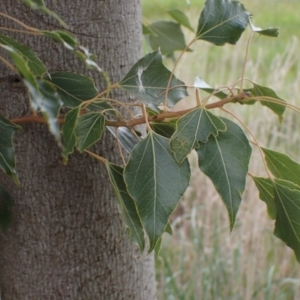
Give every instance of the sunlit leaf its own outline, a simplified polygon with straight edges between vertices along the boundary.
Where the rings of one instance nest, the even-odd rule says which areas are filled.
[[[58,142],[59,144],[61,143],[60,126],[58,122],[57,118],[59,114],[62,103],[60,97],[55,88],[51,83],[45,80],[36,78],[36,80],[38,87],[37,89],[25,80],[24,82],[27,87],[29,91],[30,101],[32,106],[35,111],[40,111],[44,117],[47,121],[50,131]]]
[[[16,161],[15,163],[14,149],[12,139],[15,132],[21,128],[21,127],[16,125],[12,123],[2,116],[0,114],[0,167],[6,174],[10,176],[17,182],[18,181],[17,176],[17,174],[15,169]]]
[[[167,13],[175,20],[180,24],[185,27],[189,29],[194,32],[194,30],[190,24],[188,17],[185,14],[185,13],[177,9],[170,9],[172,10],[167,10]]]
[[[124,178],[129,192],[136,204],[139,216],[149,237],[150,244],[149,253],[153,250],[164,232],[169,221],[169,218],[189,184],[190,174],[189,162],[186,160],[181,164],[177,163],[169,147],[169,140],[151,131],[147,137],[138,144],[133,150],[130,156],[129,161],[125,169]]]
[[[249,23],[252,30],[253,31],[261,35],[267,36],[270,37],[278,37],[279,33],[279,29],[275,27],[271,27],[266,29],[263,29],[259,27],[256,27],[252,22],[251,18],[249,18]]]
[[[254,87],[251,89],[249,89],[253,97],[258,97],[262,100],[266,99],[264,100],[266,101],[260,101],[261,104],[267,107],[273,111],[278,117],[279,118],[279,122],[281,125],[283,118],[283,114],[285,110],[286,106],[285,105],[286,101],[282,99],[271,89],[254,83]],[[283,104],[271,102],[270,98],[274,99],[282,103]]]
[[[221,118],[226,125],[227,131],[223,132],[219,132],[218,136],[210,135],[206,143],[199,143],[200,147],[197,151],[199,159],[199,167],[212,181],[217,191],[220,195],[228,211],[230,222],[230,227],[232,230],[237,212],[242,199],[242,194],[245,188],[246,178],[248,171],[249,160],[252,152],[248,139],[240,127],[233,122],[225,118]]]
[[[156,51],[147,55],[135,64],[119,84],[122,89],[134,94],[155,110],[155,107],[165,102],[165,95],[171,73],[162,63],[162,57],[160,51]],[[171,108],[180,100],[188,95],[187,93],[187,89],[184,83],[173,76],[171,81],[170,88],[168,92],[168,104]]]
[[[76,126],[75,134],[77,138],[77,149],[81,152],[83,151],[101,139],[103,131],[104,131],[105,127],[105,119],[103,115],[103,114],[96,112],[90,112],[82,115],[78,118],[77,128]]]
[[[109,175],[110,180],[112,184],[114,191],[119,203],[122,212],[124,217],[125,225],[129,228],[130,232],[130,236],[133,242],[140,246],[139,247],[141,252],[143,251],[145,246],[145,242],[143,226],[137,211],[136,206],[134,201],[127,191],[123,176],[123,168],[113,164],[106,164]]]
[[[299,220],[300,212],[300,187],[288,181],[283,180],[279,179],[275,179],[275,197],[277,209],[277,218],[276,218],[274,234],[279,238],[284,241],[287,245],[293,249],[296,255],[298,262],[300,262],[300,224]]]
[[[2,231],[6,232],[12,220],[12,207],[14,204],[14,202],[9,193],[1,186],[0,187],[0,227],[2,230]]]
[[[179,119],[176,126],[176,130],[174,134],[170,140],[170,147],[174,154],[178,162],[182,162],[187,156],[191,151],[194,147],[198,146],[198,142],[205,143],[207,142],[208,138],[212,133],[216,137],[220,131],[226,131],[226,126],[222,119],[216,116],[207,110],[202,108],[196,108]]]
[[[186,47],[185,39],[180,24],[174,22],[166,21],[158,21],[148,26],[149,30],[155,34],[148,35],[150,45],[153,50],[160,50],[163,55],[171,54],[175,51],[184,50]]]
[[[294,183],[300,186],[300,164],[299,164],[291,159],[290,157],[285,154],[274,151],[269,149],[263,148],[262,149],[264,153],[266,162],[269,169],[276,178],[283,179]]]
[[[63,136],[64,138],[62,155],[64,160],[64,164],[66,164],[68,160],[68,155],[74,152],[74,146],[75,148],[77,141],[77,139],[75,134],[75,130],[77,126],[79,113],[80,111],[80,107],[77,107],[68,112],[65,117],[65,121],[63,126],[62,129]]]
[[[47,68],[46,67],[43,63],[30,48],[27,47],[13,39],[9,37],[2,34],[0,34],[0,44],[10,46],[13,50],[14,48],[15,52],[20,54],[24,57],[29,69],[33,75],[38,76],[39,76],[47,72]]]
[[[197,38],[201,39],[220,46],[226,44],[224,43],[234,44],[238,41],[241,35],[247,26],[250,14],[249,13],[242,4],[236,1],[226,0],[207,0],[204,8],[200,16],[197,32]]]
[[[274,190],[274,186],[272,182],[269,178],[265,178],[261,177],[251,176],[259,192],[259,198],[266,203],[267,207],[268,214],[270,218],[275,220],[277,215],[277,210],[275,200]]]

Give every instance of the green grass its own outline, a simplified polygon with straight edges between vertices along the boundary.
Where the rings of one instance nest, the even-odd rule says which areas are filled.
[[[234,229],[230,234],[227,213],[224,206],[211,183],[197,168],[196,157],[191,155],[194,176],[190,186],[172,217],[173,236],[164,236],[160,257],[157,262],[158,300],[172,300],[203,300],[248,300],[252,299],[275,300],[300,299],[300,266],[297,262],[292,251],[273,235],[274,223],[267,216],[265,204],[258,199],[258,193],[250,179],[249,179]],[[300,61],[299,56],[300,20],[299,16],[300,1],[258,0],[241,1],[254,16],[253,23],[263,28],[274,26],[281,28],[279,38],[255,37],[252,41],[245,71],[245,76],[260,84],[274,89],[280,97],[300,107]],[[214,87],[225,85],[233,86],[241,76],[248,37],[250,33],[248,28],[236,46],[227,45],[223,47],[217,47],[205,42],[198,42],[192,46],[193,52],[184,54],[175,72],[177,76],[189,85],[193,84],[195,76],[199,76]],[[279,128],[277,118],[266,108],[258,104],[251,106],[231,105],[227,107],[242,119],[255,135],[261,145],[287,153],[299,161],[300,145],[299,131],[300,119],[298,115],[290,111],[286,111],[283,125]],[[184,0],[142,0],[145,23],[168,17],[163,9],[178,8],[184,10],[188,15],[195,30],[204,1],[192,1],[189,10]],[[261,157],[255,148],[249,171],[254,174],[264,175]],[[194,92],[190,90],[191,96],[179,104],[177,109],[195,105]],[[193,36],[192,32],[184,31],[188,42]],[[165,60],[166,65],[171,69],[174,63],[170,60]]]

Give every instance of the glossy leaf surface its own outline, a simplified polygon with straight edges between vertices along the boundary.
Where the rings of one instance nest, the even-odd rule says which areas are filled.
[[[232,44],[236,44],[246,27],[248,23],[250,14],[249,13],[242,4],[236,1],[226,0],[207,0],[204,8],[200,16],[197,32],[197,38],[201,39],[220,46],[226,43]]]
[[[171,73],[162,63],[162,57],[160,51],[156,51],[147,55],[135,64],[119,84],[122,89],[134,94],[153,109],[156,110],[156,107],[165,101],[165,95]],[[168,92],[168,105],[172,107],[180,100],[188,95],[186,87],[184,83],[173,76],[171,81],[170,88]]]

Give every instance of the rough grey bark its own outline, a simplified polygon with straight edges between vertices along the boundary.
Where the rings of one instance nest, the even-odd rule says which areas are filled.
[[[119,300],[126,299],[148,300],[155,299],[155,284],[153,260],[152,256],[140,257],[136,247],[128,240],[127,233],[124,229],[112,192],[105,167],[87,155],[73,154],[67,166],[62,165],[60,151],[44,124],[27,124],[14,137],[17,159],[17,169],[21,185],[18,187],[1,172],[0,182],[11,194],[15,200],[13,224],[6,234],[0,233],[0,283],[2,300],[79,299],[115,299]],[[141,56],[141,21],[139,0],[108,0],[66,0],[45,2],[52,8],[70,25],[82,44],[98,55],[97,62],[109,75],[113,82],[117,82]],[[54,44],[47,39],[21,34],[21,41],[35,49],[41,59],[45,61],[50,70],[71,70],[84,73],[84,67],[71,52],[65,51],[61,45]],[[0,113],[9,118],[18,117],[31,114],[25,90],[20,84],[6,82],[0,85]],[[55,26],[55,22],[41,14],[32,13],[16,0],[12,0],[0,5],[1,11],[20,19],[27,24],[44,29]],[[107,133],[102,142],[94,148],[94,152],[116,163],[118,151],[115,140]],[[0,17],[0,26],[16,26],[6,19]],[[12,72],[1,65],[0,76],[3,78]],[[121,93],[113,95],[124,102],[128,96]],[[93,73],[98,86],[102,86],[100,76]]]

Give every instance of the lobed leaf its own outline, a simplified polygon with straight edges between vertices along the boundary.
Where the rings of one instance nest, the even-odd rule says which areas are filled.
[[[1,186],[0,187],[0,227],[4,233],[5,232],[6,232],[12,220],[12,208],[14,204],[14,202],[9,193]]]
[[[151,131],[147,137],[138,144],[133,150],[129,158],[127,166],[125,167],[124,176],[128,191],[134,200],[136,204],[138,212],[144,227],[149,237],[150,244],[149,253],[153,250],[168,226],[169,218],[189,184],[190,174],[189,162],[186,160],[181,164],[177,163],[168,145],[169,140]]]
[[[176,123],[175,123],[171,121],[167,123],[165,122],[151,122],[150,125],[153,131],[160,135],[164,137],[169,138],[174,134],[176,126]]]
[[[141,252],[145,249],[145,242],[143,226],[139,217],[135,203],[131,196],[129,194],[127,190],[123,175],[123,168],[119,166],[112,164],[108,163],[106,164],[110,180],[112,184],[114,191],[119,203],[122,212],[124,217],[125,225],[129,228],[130,232],[130,236],[133,242],[135,242],[139,247]]]
[[[68,155],[74,152],[74,148],[77,144],[77,140],[75,132],[76,126],[77,128],[79,114],[80,110],[80,107],[76,107],[68,112],[65,117],[65,121],[63,126],[62,127],[62,131],[64,139],[62,155],[63,157],[64,164],[67,164],[68,160]]]
[[[273,182],[269,178],[265,178],[253,176],[251,176],[259,192],[259,195],[260,199],[266,203],[267,207],[268,214],[270,218],[275,220],[277,215],[277,210],[275,201],[274,188]]]
[[[197,39],[201,39],[220,46],[226,43],[232,44],[236,44],[247,25],[249,20],[250,15],[249,13],[242,4],[236,1],[226,0],[207,0],[204,8],[200,16],[196,35]]]
[[[78,121],[77,126],[75,130],[75,134],[77,138],[77,149],[81,152],[82,152],[89,147],[101,139],[103,132],[105,128],[105,119],[102,113],[96,112],[90,112],[82,115],[78,118]]]
[[[276,218],[274,234],[276,236],[285,242],[289,247],[293,249],[296,255],[298,262],[300,262],[300,224],[299,220],[300,210],[300,187],[296,185],[291,182],[280,179],[275,179],[274,187],[275,193],[275,197],[277,209],[277,218]]]
[[[176,125],[176,129],[170,140],[170,147],[173,152],[175,156],[177,161],[180,163],[185,159],[192,149],[198,147],[198,142],[205,143],[207,142],[208,138],[212,133],[216,137],[220,131],[226,131],[226,126],[222,119],[216,116],[207,110],[201,107],[197,108],[186,114],[178,120]]]
[[[14,149],[12,139],[14,134],[17,130],[21,129],[21,127],[16,125],[0,115],[0,167],[7,175],[12,177],[17,183],[18,181],[17,174],[15,168],[16,165],[14,153]]]
[[[227,131],[223,132],[219,132],[218,136],[210,135],[206,143],[199,142],[200,147],[197,151],[199,159],[199,166],[203,173],[207,175],[212,181],[217,191],[221,197],[228,211],[230,223],[230,227],[232,230],[234,224],[236,215],[238,211],[242,194],[245,188],[246,178],[251,152],[252,151],[247,138],[241,128],[233,122],[225,118],[221,118],[226,125]]]
[[[263,151],[265,156],[265,160],[267,164],[268,168],[276,178],[277,178],[289,181],[294,183],[295,184],[300,186],[300,164],[299,164],[291,159],[290,157],[285,154],[268,149],[264,148],[262,148]]]
[[[188,95],[187,93],[187,89],[184,83],[176,78],[162,63],[162,57],[160,51],[156,51],[147,55],[136,63],[122,80],[119,84],[121,88],[135,95],[147,104],[151,109],[157,110],[156,107],[165,101],[165,95],[170,76],[172,76],[171,83],[168,92],[168,104],[171,108],[180,100]]]

